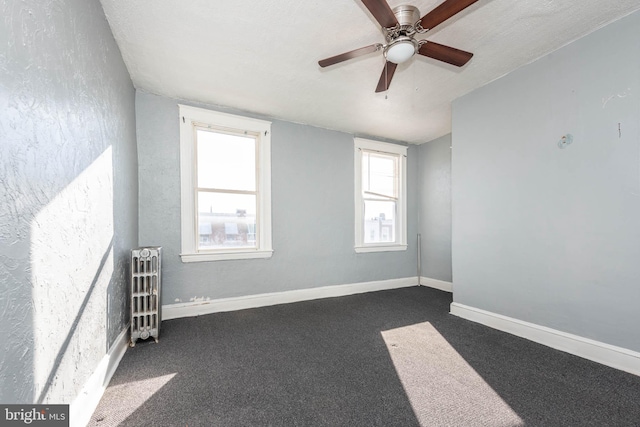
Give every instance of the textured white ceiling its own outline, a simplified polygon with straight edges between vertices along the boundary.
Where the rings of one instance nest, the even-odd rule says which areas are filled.
[[[419,37],[475,53],[470,62],[461,69],[419,55],[398,67],[389,90],[385,93],[373,93],[384,65],[383,55],[378,52],[323,69],[318,66],[318,60],[384,40],[378,24],[359,0],[280,0],[276,1],[254,0],[100,0],[136,88],[165,96],[230,107],[275,118],[368,136],[417,143],[426,142],[450,132],[452,100],[640,8],[640,0],[481,0],[427,34]],[[416,0],[409,3],[419,8],[421,17],[443,0]],[[388,0],[391,8],[408,2],[401,0]]]

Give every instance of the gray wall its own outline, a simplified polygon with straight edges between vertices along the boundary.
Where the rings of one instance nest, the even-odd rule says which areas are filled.
[[[419,226],[421,237],[421,275],[424,277],[452,282],[451,257],[451,134],[418,146],[420,215]]]
[[[52,402],[71,403],[126,324],[126,279],[128,249],[137,243],[137,168],[133,87],[98,0],[2,1],[0,28],[0,403]]]
[[[633,350],[640,351],[640,137],[640,13],[635,13],[457,100],[453,105],[453,138],[452,169],[454,301]],[[574,143],[563,150],[556,143],[566,133],[574,134]]]
[[[354,253],[353,156],[353,137],[349,134],[280,121],[272,121],[272,197],[273,257],[266,260],[221,261],[185,264],[180,261],[180,193],[178,101],[138,91],[136,95],[136,109],[139,159],[139,184],[140,245],[163,245],[163,305],[200,299],[212,299],[415,276],[416,270],[417,201],[412,190],[417,186],[417,147],[410,147],[408,158],[409,215],[408,226],[409,246],[408,251],[359,254]]]

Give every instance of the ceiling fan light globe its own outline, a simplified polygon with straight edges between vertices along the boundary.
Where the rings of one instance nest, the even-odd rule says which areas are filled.
[[[406,40],[402,40],[393,43],[387,48],[385,52],[385,56],[387,60],[396,64],[402,63],[410,59],[415,54],[416,50],[416,46],[412,41]]]

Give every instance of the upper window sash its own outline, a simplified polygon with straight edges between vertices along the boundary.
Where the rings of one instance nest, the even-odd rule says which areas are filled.
[[[393,153],[382,153],[378,151],[373,151],[365,149],[361,149],[361,159],[363,171],[362,191],[364,195],[369,195],[378,198],[389,200],[397,200],[399,188],[399,175],[398,177],[399,167],[398,163],[400,155]],[[372,158],[385,161],[392,161],[391,166],[392,170],[390,175],[383,178],[390,178],[392,181],[391,188],[385,188],[391,191],[384,192],[384,188],[372,182],[374,178],[381,175],[372,170]]]
[[[235,193],[255,194],[259,191],[260,183],[258,170],[260,162],[259,156],[260,134],[255,132],[243,132],[236,130],[229,129],[221,127],[215,127],[194,123],[194,147],[196,160],[195,167],[195,176],[196,188],[201,191],[210,190],[224,192],[229,191]],[[251,190],[247,190],[247,187],[243,188],[226,186],[217,186],[204,185],[200,181],[200,177],[201,153],[198,152],[198,141],[197,136],[200,131],[252,139],[254,160],[251,172],[254,176],[254,180],[252,184]]]

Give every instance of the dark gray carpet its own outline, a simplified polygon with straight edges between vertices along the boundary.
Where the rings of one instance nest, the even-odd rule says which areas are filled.
[[[640,378],[449,315],[450,294],[423,287],[409,288],[167,321],[163,322],[160,343],[142,342],[127,351],[89,425],[96,426],[520,426],[640,426]]]

